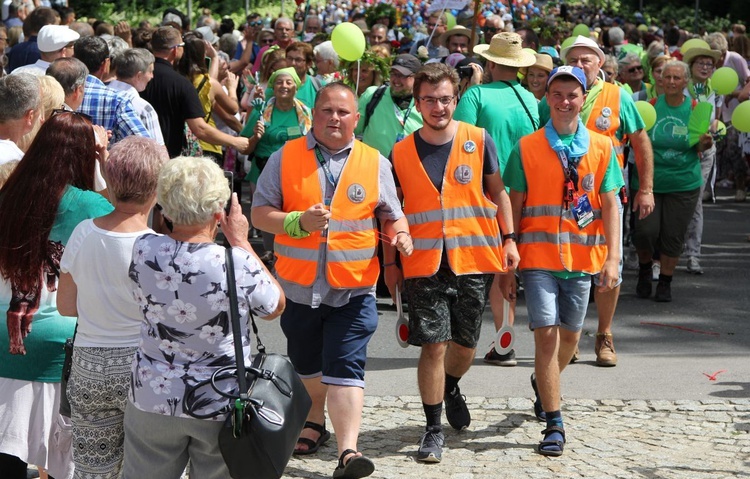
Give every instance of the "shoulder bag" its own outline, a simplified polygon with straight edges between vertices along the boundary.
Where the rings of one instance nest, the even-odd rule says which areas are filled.
[[[209,380],[200,383],[186,391],[182,409],[188,414],[201,420],[223,414],[228,414],[218,438],[220,450],[233,479],[277,479],[281,477],[290,458],[308,415],[312,402],[301,380],[288,359],[281,355],[267,353],[258,335],[258,331],[253,314],[249,312],[258,352],[254,357],[250,368],[245,367],[233,260],[231,248],[226,249],[227,284],[230,303],[230,315],[234,340],[236,365],[222,368],[216,371]],[[196,390],[208,384],[219,394],[230,399],[231,403],[220,411],[207,415],[200,415],[190,411],[200,401],[200,395],[196,395]],[[229,395],[219,389],[218,383],[231,377],[239,383],[239,395]]]

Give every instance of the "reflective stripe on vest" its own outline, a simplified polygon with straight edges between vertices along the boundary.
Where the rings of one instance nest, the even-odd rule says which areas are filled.
[[[624,167],[624,142],[617,138],[616,134],[621,125],[620,114],[620,103],[621,87],[607,82],[603,82],[603,87],[601,92],[596,98],[586,126],[588,130],[610,137],[613,144],[620,168]],[[610,121],[607,129],[602,130],[596,125],[598,118],[606,118]],[[605,117],[603,113],[604,108],[609,108],[609,114]]]
[[[319,261],[326,261],[326,279],[331,287],[337,289],[365,288],[375,285],[379,274],[377,223],[373,212],[379,201],[379,179],[380,157],[377,151],[355,140],[354,147],[345,163],[330,205],[332,216],[325,238],[320,232],[314,232],[306,238],[294,239],[285,234],[275,235],[275,251],[278,257],[275,267],[279,277],[286,281],[309,287],[316,281]],[[312,149],[308,149],[306,136],[286,143],[282,149],[280,170],[283,199],[282,211],[306,211],[312,205],[323,202],[323,192],[318,170],[320,166]],[[321,257],[320,242],[326,242],[325,257]]]
[[[460,121],[445,168],[442,191],[438,192],[426,172],[417,153],[413,134],[395,145],[392,153],[393,163],[404,197],[404,208],[414,244],[414,252],[411,256],[402,258],[404,278],[433,276],[439,269],[444,248],[451,268],[456,275],[503,272],[502,259],[502,248],[497,220],[497,207],[485,196],[483,188],[484,166],[484,130]]]
[[[586,191],[594,213],[594,220],[583,229],[579,228],[570,210],[563,208],[562,194],[564,178],[562,167],[558,158],[546,139],[544,130],[540,130],[523,138],[520,143],[521,160],[528,186],[522,211],[518,236],[518,247],[521,258],[519,269],[541,269],[551,271],[564,271],[581,272],[593,274],[601,270],[607,251],[602,218],[600,189],[611,158],[612,145],[609,137],[591,131],[589,150],[581,159],[578,168],[581,188],[586,184],[590,191]]]

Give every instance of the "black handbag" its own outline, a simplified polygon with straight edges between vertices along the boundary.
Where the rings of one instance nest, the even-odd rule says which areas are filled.
[[[240,322],[231,248],[227,248],[226,260],[230,312],[234,341],[236,365],[222,368],[216,371],[209,380],[198,384],[187,391],[182,408],[191,416],[203,419],[224,413],[228,414],[218,438],[220,450],[233,479],[277,479],[281,477],[292,454],[309,412],[312,402],[300,378],[287,358],[278,354],[268,354],[258,335],[258,331],[253,314],[249,313],[258,351],[249,369],[244,366]],[[230,405],[217,412],[206,415],[199,415],[189,411],[200,399],[195,390],[209,383],[218,394],[233,400]],[[217,383],[234,378],[239,384],[240,395],[234,397],[220,390]]]
[[[73,353],[75,336],[77,331],[77,324],[73,338],[67,338],[63,346],[65,354],[62,371],[61,382],[61,395],[59,409],[59,414],[69,418],[71,417],[71,408],[67,393],[67,385],[72,369],[72,357]]]

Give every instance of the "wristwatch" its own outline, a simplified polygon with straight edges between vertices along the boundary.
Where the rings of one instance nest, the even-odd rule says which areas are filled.
[[[503,243],[508,240],[515,242],[517,241],[517,238],[515,232],[513,232],[511,233],[502,235],[502,239]]]

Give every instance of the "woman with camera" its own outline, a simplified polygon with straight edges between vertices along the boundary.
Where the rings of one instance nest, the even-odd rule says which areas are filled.
[[[207,158],[178,157],[169,161],[161,170],[157,188],[158,203],[162,206],[164,215],[173,223],[173,230],[166,236],[147,234],[135,240],[130,268],[133,295],[138,303],[142,319],[139,344],[132,367],[132,385],[124,419],[125,437],[124,479],[151,477],[165,479],[180,478],[189,460],[191,464],[190,476],[205,479],[224,479],[230,475],[219,450],[217,436],[223,424],[223,415],[208,419],[197,419],[187,414],[185,398],[189,388],[208,378],[221,367],[236,364],[232,337],[236,334],[243,338],[245,360],[249,363],[250,351],[247,322],[250,311],[265,319],[271,319],[281,314],[285,305],[285,297],[277,282],[259,260],[247,240],[248,224],[235,194],[231,195],[231,209],[228,216],[223,208],[230,199],[230,188],[220,167]],[[233,332],[229,312],[225,248],[214,243],[219,226],[231,245],[242,330]],[[191,413],[206,414],[223,408],[230,400],[208,389],[190,409]]]

